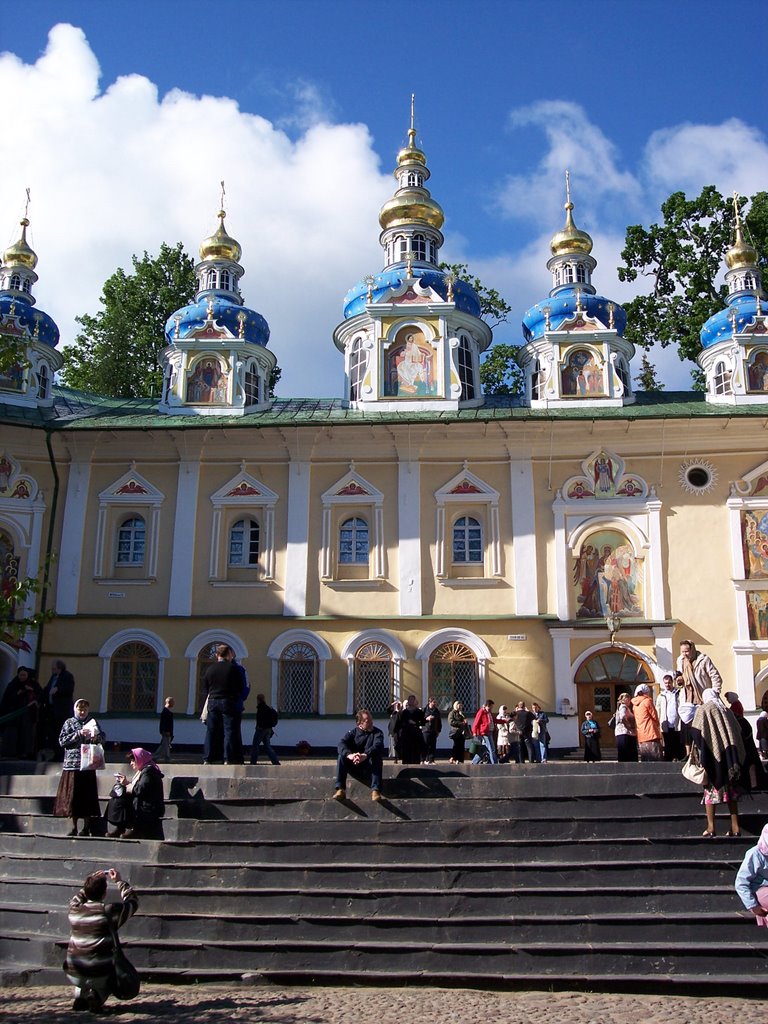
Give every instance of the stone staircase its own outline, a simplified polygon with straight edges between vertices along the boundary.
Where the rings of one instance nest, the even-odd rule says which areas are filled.
[[[331,801],[333,766],[328,760],[239,767],[176,765],[165,768],[168,803],[164,842],[66,837],[70,822],[50,818],[58,767],[0,764],[0,864],[0,980],[59,984],[67,934],[66,905],[89,871],[115,865],[140,890],[140,911],[123,932],[130,956],[145,977],[169,982],[204,980],[466,985],[498,987],[713,991],[768,992],[768,940],[739,903],[732,886],[741,859],[768,817],[768,793],[742,801],[743,839],[701,839],[704,817],[696,789],[682,778],[678,765],[554,762],[545,765],[386,767],[383,802],[373,805],[366,788],[351,780],[346,804]],[[99,777],[104,797],[113,780],[107,771]]]

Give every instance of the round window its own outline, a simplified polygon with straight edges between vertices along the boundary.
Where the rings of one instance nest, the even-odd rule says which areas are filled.
[[[714,486],[717,476],[712,464],[703,460],[689,460],[681,465],[679,477],[682,488],[690,493],[702,493],[710,491]]]

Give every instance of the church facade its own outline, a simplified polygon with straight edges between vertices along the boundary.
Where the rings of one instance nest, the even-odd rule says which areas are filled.
[[[381,724],[392,699],[411,693],[474,710],[489,695],[499,704],[536,700],[548,711],[555,746],[575,745],[585,708],[606,722],[618,693],[673,670],[680,640],[690,639],[712,659],[753,716],[768,686],[768,326],[757,256],[739,222],[727,260],[728,304],[702,330],[707,393],[633,393],[624,310],[597,292],[591,237],[576,226],[568,191],[565,223],[550,245],[551,292],[526,312],[522,329],[525,394],[517,398],[483,396],[478,367],[493,339],[474,289],[438,267],[444,213],[427,188],[429,170],[412,124],[395,169],[395,191],[380,213],[383,270],[350,288],[333,338],[344,383],[343,398],[313,401],[271,398],[268,379],[275,365],[266,318],[243,304],[241,249],[220,212],[218,229],[201,244],[196,300],[168,316],[161,401],[101,399],[56,386],[58,329],[34,303],[37,257],[26,241],[27,220],[0,265],[0,334],[24,343],[28,357],[0,375],[0,556],[4,580],[38,574],[52,556],[46,600],[57,616],[28,638],[28,654],[0,643],[0,685],[34,658],[63,657],[115,740],[153,737],[165,696],[176,697],[178,742],[202,742],[200,679],[217,641],[231,644],[252,682],[281,713],[279,742],[336,743],[340,719],[367,705]]]

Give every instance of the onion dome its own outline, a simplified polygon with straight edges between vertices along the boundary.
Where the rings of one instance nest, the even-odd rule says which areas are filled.
[[[702,347],[706,349],[722,341],[730,339],[735,334],[741,334],[747,326],[755,322],[755,317],[759,314],[757,294],[742,293],[728,298],[727,307],[717,312],[707,320],[701,329],[700,336]]]
[[[353,286],[346,294],[343,301],[343,315],[345,320],[364,312],[367,303],[375,303],[386,300],[386,296],[393,290],[400,288],[404,281],[409,280],[406,269],[400,264],[385,269],[371,279],[364,279]],[[452,289],[449,288],[449,273],[438,270],[421,270],[414,267],[414,277],[422,288],[431,288],[446,301],[453,301],[457,310],[479,318],[481,314],[480,298],[470,284],[460,279],[452,279]],[[452,300],[448,299],[449,291],[452,291]]]
[[[565,205],[566,215],[565,227],[553,236],[550,243],[550,248],[553,256],[564,255],[570,253],[579,253],[590,254],[593,246],[593,240],[589,234],[577,228],[573,220],[572,213],[574,207],[569,196]]]
[[[439,232],[444,222],[444,213],[440,205],[433,199],[423,183],[429,178],[430,173],[426,165],[426,155],[416,145],[416,132],[413,122],[413,102],[412,100],[411,123],[408,133],[408,144],[398,152],[396,168],[393,173],[400,185],[393,197],[385,203],[380,212],[379,220],[382,230],[407,225],[427,225]]]
[[[19,240],[3,252],[3,263],[8,267],[21,266],[32,270],[36,267],[38,260],[37,254],[32,249],[27,242],[26,235],[26,229],[30,223],[26,216],[20,222],[22,230],[21,236]]]
[[[60,339],[59,329],[54,320],[48,314],[41,310],[33,307],[29,300],[22,297],[8,295],[0,292],[0,318],[6,325],[12,321],[20,328],[28,331],[33,340],[53,348],[57,346]]]
[[[216,231],[202,242],[199,252],[201,261],[225,259],[238,263],[241,257],[242,251],[240,244],[225,231],[224,222],[226,214],[222,208],[218,215],[220,223]]]
[[[758,256],[756,249],[743,238],[743,228],[738,203],[734,196],[734,204],[736,221],[735,228],[735,238],[734,243],[727,251],[725,257],[726,264],[730,270],[757,266]]]
[[[205,299],[201,298],[180,309],[167,319],[165,326],[166,337],[171,344],[204,329],[207,322],[215,327],[226,327],[235,338],[253,344],[267,346],[271,334],[267,321],[257,312],[222,296],[214,296]]]
[[[577,294],[579,288],[573,287],[566,290],[560,290],[556,294],[528,309],[523,318],[523,331],[526,341],[532,341],[544,336],[547,332],[560,330],[566,321],[573,320],[580,312],[590,318],[595,318],[603,324],[616,330],[618,336],[623,337],[627,318],[622,306],[601,295],[588,293],[583,291]]]

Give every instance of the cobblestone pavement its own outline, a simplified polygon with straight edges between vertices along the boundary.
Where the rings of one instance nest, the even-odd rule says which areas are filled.
[[[767,1007],[762,999],[614,994],[579,992],[488,992],[464,989],[336,987],[237,987],[218,985],[180,986],[145,985],[139,997],[130,1003],[112,1003],[110,1017],[125,1024],[153,1024],[158,1021],[179,1024],[252,1024],[400,1024],[404,1021],[417,1021],[421,1024],[465,1024],[472,1021],[493,1021],[502,1024],[525,1024],[532,1020],[546,1019],[547,1024],[676,1024],[765,1024]],[[73,1013],[71,991],[64,987],[4,988],[0,995],[0,1021],[4,1024],[71,1024],[100,1020],[89,1013]]]

